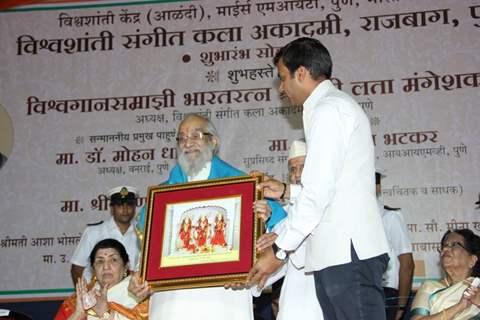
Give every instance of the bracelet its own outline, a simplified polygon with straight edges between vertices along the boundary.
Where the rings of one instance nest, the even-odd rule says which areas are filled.
[[[446,317],[446,313],[445,308],[443,311],[442,309],[441,320],[446,320],[447,318]]]
[[[280,197],[280,200],[284,200],[285,192],[286,194],[287,184],[283,182],[282,183],[284,187],[283,191]]]
[[[109,320],[111,316],[111,315],[109,311],[110,310],[106,310],[102,315],[103,316],[98,315],[93,308],[93,307],[87,310],[87,314],[98,318],[102,320]]]

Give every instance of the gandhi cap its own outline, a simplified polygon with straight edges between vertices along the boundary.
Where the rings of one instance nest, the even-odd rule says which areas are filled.
[[[306,156],[306,143],[302,141],[298,140],[294,140],[291,145],[289,151],[288,160],[290,160],[290,159],[302,156]]]

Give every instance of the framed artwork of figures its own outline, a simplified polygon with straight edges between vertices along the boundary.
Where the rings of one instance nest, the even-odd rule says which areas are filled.
[[[255,201],[263,198],[262,193],[256,189],[256,184],[262,181],[262,176],[243,176],[231,178],[207,180],[187,183],[150,187],[147,194],[147,212],[144,241],[142,247],[141,277],[148,281],[154,291],[160,291],[185,288],[220,286],[234,282],[243,282],[256,259],[255,242],[264,230],[263,223],[256,216],[253,207]]]

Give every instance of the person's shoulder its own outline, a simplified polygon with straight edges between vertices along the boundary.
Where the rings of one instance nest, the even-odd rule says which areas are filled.
[[[327,92],[317,103],[317,104],[323,108],[316,108],[314,112],[322,112],[318,109],[320,109],[324,112],[333,112],[338,113],[342,115],[347,115],[351,117],[355,117],[363,116],[364,114],[363,110],[355,99],[345,92],[337,88],[332,84]]]
[[[312,116],[316,118],[324,118],[330,116],[341,116],[356,117],[358,112],[357,107],[357,103],[350,97],[341,91],[338,90],[334,93],[321,98],[317,103],[315,108],[314,108]]]
[[[383,219],[389,221],[393,223],[394,221],[397,223],[403,223],[404,219],[401,208],[395,208],[387,206],[384,206]]]
[[[99,226],[100,225],[104,223],[104,222],[102,219],[101,221],[90,223],[87,224],[87,227]]]
[[[247,174],[236,168],[228,163],[217,156],[214,156],[212,159],[212,165],[214,166],[218,166],[222,167],[223,170],[228,170],[230,174],[237,176],[242,176]]]
[[[100,232],[100,230],[107,224],[103,220],[96,222],[88,223],[85,229],[84,234],[92,234]]]
[[[440,280],[427,279],[429,280],[425,280],[421,285],[418,290],[420,290],[428,292],[433,292],[439,289],[441,289],[445,288],[445,284]]]

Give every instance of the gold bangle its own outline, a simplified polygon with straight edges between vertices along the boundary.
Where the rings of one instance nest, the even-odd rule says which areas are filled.
[[[98,316],[94,310],[93,307],[87,310],[86,311],[88,315],[94,316]]]
[[[446,311],[444,310],[442,310],[441,320],[446,320]]]

